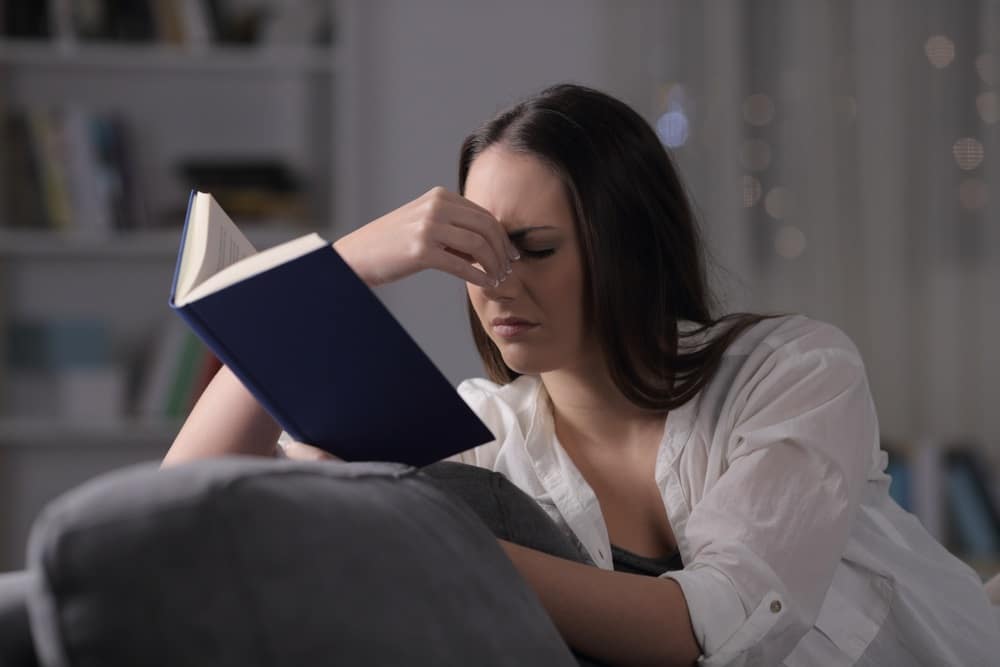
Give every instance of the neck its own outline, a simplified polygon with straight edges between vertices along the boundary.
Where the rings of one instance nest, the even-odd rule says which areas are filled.
[[[658,447],[664,428],[664,415],[637,407],[624,396],[610,378],[603,366],[593,366],[565,369],[541,374],[541,379],[549,396],[557,435],[565,448],[597,455],[605,452],[617,456],[641,456],[649,452],[650,447]]]

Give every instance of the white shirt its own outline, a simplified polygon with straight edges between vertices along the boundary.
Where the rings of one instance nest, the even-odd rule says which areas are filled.
[[[728,350],[716,375],[700,395],[667,417],[654,472],[685,568],[662,575],[676,580],[683,590],[704,665],[802,665],[831,667],[841,665],[984,665],[1000,663],[1000,633],[978,576],[930,537],[918,522],[890,499],[876,416],[861,357],[849,339],[833,326],[796,316],[762,321],[747,331]],[[523,376],[504,387],[482,379],[465,380],[457,390],[498,439],[452,458],[502,473],[532,497],[603,569],[613,569],[608,533],[596,495],[557,440],[545,388],[537,376]]]

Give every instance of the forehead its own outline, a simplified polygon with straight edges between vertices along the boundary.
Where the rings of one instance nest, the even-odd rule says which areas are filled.
[[[562,179],[539,159],[527,154],[513,152],[501,146],[494,145],[484,151],[473,161],[466,178],[464,196],[488,211],[510,230],[528,226],[543,225],[572,228],[572,210]]]

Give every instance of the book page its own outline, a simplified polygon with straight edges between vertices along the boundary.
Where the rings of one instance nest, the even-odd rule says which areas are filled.
[[[183,251],[176,297],[182,299],[192,289],[223,269],[246,257],[256,254],[256,250],[209,193],[197,192],[193,204]]]
[[[248,257],[220,270],[180,298],[176,299],[176,305],[182,306],[223,289],[236,283],[295,259],[310,252],[326,246],[333,250],[330,243],[315,233],[310,233]]]

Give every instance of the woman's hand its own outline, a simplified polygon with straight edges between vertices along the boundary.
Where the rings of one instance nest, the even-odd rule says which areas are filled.
[[[510,270],[510,261],[518,258],[519,254],[500,223],[486,210],[467,199],[438,185],[416,199],[371,222],[334,243],[334,247],[351,268],[370,286],[384,285],[426,269],[438,269],[480,286],[491,287],[505,279]]]
[[[334,461],[341,461],[343,460],[315,446],[295,441],[281,443],[281,446],[287,458],[298,460],[321,461],[331,460]]]

